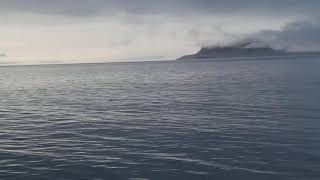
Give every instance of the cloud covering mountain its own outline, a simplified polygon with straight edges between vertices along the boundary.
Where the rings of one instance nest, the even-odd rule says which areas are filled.
[[[264,30],[253,35],[249,37],[257,41],[273,47],[279,49],[288,49],[292,51],[320,51],[320,38],[319,34],[320,30],[320,24],[304,21],[298,22],[291,23],[287,25],[281,30]]]

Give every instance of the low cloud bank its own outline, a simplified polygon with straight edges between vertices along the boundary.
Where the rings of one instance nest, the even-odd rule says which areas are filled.
[[[224,43],[216,44],[212,43],[208,46],[212,47],[219,46],[237,46],[242,44],[246,44],[246,47],[271,47],[275,49],[285,49],[289,51],[320,51],[320,24],[311,22],[304,21],[302,22],[298,22],[290,23],[280,30],[264,30],[253,34],[240,36],[233,41]]]
[[[283,29],[278,31],[272,30],[268,30],[262,31],[249,38],[261,43],[270,46],[277,49],[286,49],[290,51],[320,51],[320,24],[309,22],[296,22],[287,25]]]

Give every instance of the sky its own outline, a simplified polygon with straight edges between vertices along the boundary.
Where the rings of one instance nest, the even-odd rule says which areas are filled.
[[[276,48],[286,48],[290,50],[301,51],[309,50],[314,51],[320,50],[320,10],[320,0],[183,0],[39,0],[0,0],[0,64],[8,64],[12,63],[21,64],[76,63],[159,60],[170,60],[186,54],[190,54],[199,50],[202,46],[223,45],[247,38],[256,39]]]

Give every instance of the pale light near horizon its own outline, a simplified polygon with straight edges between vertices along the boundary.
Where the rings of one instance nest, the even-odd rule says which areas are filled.
[[[203,45],[224,43],[235,40],[247,35],[265,30],[280,30],[290,23],[312,18],[300,16],[289,11],[275,18],[271,15],[254,12],[247,13],[243,7],[239,5],[238,12],[233,13],[221,12],[216,13],[200,11],[194,4],[187,4],[176,13],[170,10],[169,6],[164,3],[159,10],[149,4],[141,7],[146,11],[137,12],[131,3],[118,3],[114,1],[98,1],[94,0],[90,6],[80,6],[87,1],[81,0],[77,12],[69,13],[60,12],[58,8],[70,5],[67,0],[60,0],[54,3],[47,1],[34,1],[28,5],[20,1],[11,1],[3,5],[0,19],[2,23],[0,30],[0,53],[5,53],[8,57],[0,57],[0,61],[21,64],[54,63],[72,63],[93,62],[124,61],[174,59],[182,55],[196,51]],[[98,8],[100,5],[114,7],[110,13],[106,13],[110,9]],[[183,1],[175,0],[175,6],[183,5]],[[188,14],[182,11],[190,10],[194,7],[194,12]],[[66,10],[73,10],[69,6]],[[208,4],[213,7],[214,3]],[[225,6],[230,6],[227,2]]]

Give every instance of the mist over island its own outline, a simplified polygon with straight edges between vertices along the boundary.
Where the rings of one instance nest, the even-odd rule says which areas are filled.
[[[251,58],[258,59],[283,57],[304,56],[311,56],[320,55],[320,51],[292,51],[285,49],[277,49],[267,45],[262,45],[258,43],[251,41],[241,42],[234,43],[230,45],[218,46],[212,46],[202,47],[197,53],[183,56],[177,59],[178,61],[195,60],[221,60],[221,59],[225,60],[232,59],[230,60],[239,59],[253,59]]]

